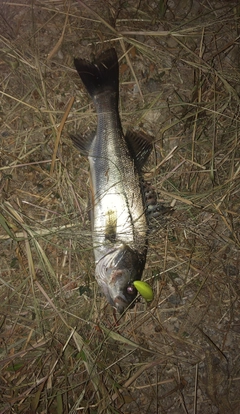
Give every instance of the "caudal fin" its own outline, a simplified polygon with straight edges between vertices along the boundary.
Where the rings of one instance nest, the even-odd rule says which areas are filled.
[[[119,71],[118,60],[116,52],[114,47],[103,52],[94,62],[90,62],[84,59],[78,58],[74,59],[74,64],[78,73],[88,92],[93,99],[97,94],[107,91],[115,92],[118,98],[119,82]]]

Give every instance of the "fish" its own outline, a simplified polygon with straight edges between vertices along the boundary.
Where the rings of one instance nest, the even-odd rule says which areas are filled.
[[[138,292],[133,283],[141,280],[146,261],[148,245],[148,223],[142,175],[143,168],[153,148],[153,138],[143,131],[137,132],[129,129],[124,136],[119,113],[119,67],[117,54],[115,48],[111,48],[104,51],[93,61],[80,58],[74,58],[74,65],[82,81],[94,104],[97,114],[97,127],[95,133],[86,138],[78,134],[70,134],[72,141],[82,154],[88,157],[90,168],[90,201],[92,238],[95,261],[95,278],[109,303],[121,314],[128,309],[134,307]]]

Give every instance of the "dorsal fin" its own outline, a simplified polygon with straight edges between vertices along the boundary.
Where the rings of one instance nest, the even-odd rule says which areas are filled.
[[[141,170],[146,162],[153,148],[154,137],[148,135],[142,131],[138,131],[136,132],[131,130],[127,130],[125,137],[126,142],[129,150],[132,157],[135,161],[138,169]]]

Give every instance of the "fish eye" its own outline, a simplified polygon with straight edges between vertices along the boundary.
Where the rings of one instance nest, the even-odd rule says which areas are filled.
[[[133,285],[129,285],[128,287],[127,285],[127,293],[131,295],[136,293],[136,290],[134,286]]]

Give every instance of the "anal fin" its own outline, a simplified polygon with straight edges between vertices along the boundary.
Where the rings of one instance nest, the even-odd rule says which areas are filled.
[[[70,134],[70,137],[76,147],[80,151],[82,155],[88,156],[91,144],[95,136],[95,134],[91,134],[88,136],[82,135],[76,134],[78,135]]]

